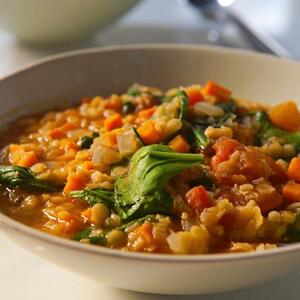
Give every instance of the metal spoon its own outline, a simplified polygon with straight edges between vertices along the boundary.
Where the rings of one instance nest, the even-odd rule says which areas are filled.
[[[221,6],[217,0],[189,0],[189,3],[198,9],[205,17],[218,23],[223,26],[227,24],[232,24],[236,26],[239,30],[243,36],[245,36],[254,47],[258,51],[274,55],[281,57],[286,57],[290,58],[291,56],[288,50],[281,45],[273,38],[269,35],[264,34],[256,31],[252,28],[243,20],[237,15]]]

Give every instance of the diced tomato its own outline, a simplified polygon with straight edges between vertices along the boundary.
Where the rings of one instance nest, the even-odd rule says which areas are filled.
[[[288,179],[288,175],[285,170],[270,157],[266,156],[266,158],[265,158],[270,167],[272,171],[272,173],[269,178],[272,183],[283,183],[287,181]]]
[[[242,150],[245,148],[244,147],[241,143],[234,139],[226,138],[221,138],[217,140],[213,147],[215,149],[217,157],[218,155],[222,161],[224,161],[228,159],[231,154],[237,150]]]
[[[205,188],[201,185],[194,187],[187,192],[185,196],[187,201],[187,203],[198,215],[202,212],[204,208],[212,206],[212,201],[211,201]]]
[[[241,143],[234,139],[229,138],[221,137],[216,142],[213,147],[216,152],[216,154],[212,159],[211,163],[213,170],[219,164],[227,160],[231,154],[237,150],[244,150],[245,148]]]

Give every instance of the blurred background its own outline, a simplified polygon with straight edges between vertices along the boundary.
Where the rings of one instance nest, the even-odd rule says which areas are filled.
[[[299,30],[300,22],[298,15],[300,8],[300,0],[127,0],[54,0],[50,1],[30,0],[0,0],[0,77],[15,69],[51,54],[78,49],[91,47],[122,44],[147,43],[163,42],[168,43],[181,43],[204,44],[255,50],[280,56],[300,59],[300,34]]]

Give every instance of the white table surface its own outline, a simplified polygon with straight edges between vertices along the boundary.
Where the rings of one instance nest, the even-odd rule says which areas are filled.
[[[148,300],[173,299],[185,299],[232,300],[245,299],[266,300],[270,299],[277,300],[285,299],[290,300],[299,299],[300,287],[300,274],[292,274],[272,282],[259,286],[238,291],[212,295],[192,296],[164,296],[143,294],[105,287],[98,283],[90,281],[68,272],[39,259],[27,253],[4,237],[0,236],[0,300],[54,300],[67,299],[77,300],[120,299],[124,300],[131,299],[135,300],[144,299]],[[15,41],[14,37],[0,29],[0,77],[19,67],[43,57],[47,55],[71,49],[110,44],[118,44],[142,42],[183,42],[196,43],[207,42],[202,34],[205,29],[205,24],[199,29],[199,17],[194,10],[179,5],[173,0],[147,0],[114,27],[99,35],[92,41],[80,45],[54,49],[36,49],[19,44]],[[265,0],[278,4],[284,1],[272,0]],[[272,32],[272,25],[269,21],[268,25]],[[155,9],[160,3],[160,11]],[[295,4],[295,0],[287,0],[290,2]],[[173,14],[177,18],[169,18]],[[232,41],[238,44],[239,41]],[[276,31],[274,26],[274,36]]]

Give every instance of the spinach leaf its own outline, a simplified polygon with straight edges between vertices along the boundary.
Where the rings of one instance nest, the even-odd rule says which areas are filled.
[[[163,145],[151,145],[140,148],[134,155],[131,160],[129,168],[128,176],[117,178],[115,185],[115,207],[122,220],[130,220],[150,214],[157,213],[167,214],[171,213],[173,202],[172,198],[165,188],[167,181],[183,170],[202,163],[203,161],[203,156],[199,154],[187,154],[174,152],[170,147]]]
[[[190,187],[194,187],[199,185],[203,185],[207,190],[211,190],[213,186],[214,182],[213,183],[212,175],[204,168],[203,167],[202,173],[198,178],[190,182],[189,183]]]
[[[178,98],[180,102],[180,108],[179,119],[182,120],[183,120],[187,112],[188,108],[188,104],[189,100],[188,99],[188,95],[182,90],[183,91],[179,91],[176,95]]]
[[[73,191],[69,193],[70,196],[75,198],[79,198],[84,200],[88,202],[90,206],[92,206],[97,203],[101,203],[105,205],[110,208],[113,206],[113,191],[107,190],[100,188],[97,188],[93,189],[85,189],[77,191]]]
[[[127,95],[134,97],[137,96],[141,95],[141,91],[134,87],[132,87],[127,90]]]
[[[170,102],[173,98],[172,96],[162,95],[153,95],[154,100],[158,102],[159,103]]]
[[[129,222],[123,224],[116,228],[122,231],[124,231],[129,227],[136,224],[140,224],[145,222],[146,221],[153,222],[157,221],[156,216],[155,214],[150,214],[143,217],[136,219],[133,220]]]
[[[106,241],[106,237],[105,233],[101,232],[98,230],[92,227],[89,227],[85,229],[84,230],[77,233],[76,232],[75,236],[72,238],[77,241],[86,240],[90,240],[88,241],[92,244],[102,245],[105,245]]]
[[[283,138],[286,142],[292,144],[299,153],[300,151],[300,132],[288,132],[283,130],[272,124],[268,117],[266,113],[262,112],[257,112],[255,115],[255,119],[260,126],[260,127],[258,135],[258,139],[261,144],[263,144],[268,138],[273,137]]]
[[[99,133],[95,132],[94,133],[93,131],[92,136],[83,136],[78,142],[78,146],[82,149],[89,149],[93,143],[94,139],[100,136]]]
[[[52,184],[42,180],[37,179],[35,174],[28,168],[17,166],[10,166],[0,165],[0,183],[6,185],[10,187],[20,187],[26,190],[40,192],[52,192],[59,191],[60,188]]]
[[[77,241],[85,240],[89,240],[90,244],[105,245],[106,243],[106,236],[107,232],[104,232],[97,229],[93,227],[89,227],[79,232],[74,235],[73,239]],[[145,221],[152,222],[157,222],[156,215],[146,215],[146,216],[139,218],[129,222],[123,224],[115,228],[116,229],[122,231],[124,231],[131,226],[137,224],[141,224],[145,222]]]
[[[205,135],[203,130],[200,128],[191,127],[193,134],[194,138],[194,142],[199,148],[204,149],[210,144],[210,142],[209,138]]]
[[[122,113],[124,114],[128,114],[134,112],[135,108],[135,105],[130,101],[128,101],[124,103],[122,107]]]

